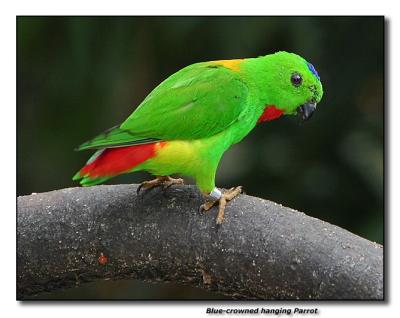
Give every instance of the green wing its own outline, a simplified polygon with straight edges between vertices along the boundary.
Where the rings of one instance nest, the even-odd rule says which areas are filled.
[[[248,91],[247,87],[240,78],[239,74],[224,67],[205,62],[191,65],[172,75],[152,91],[140,105],[120,126],[110,130],[85,143],[78,148],[79,150],[93,148],[116,147],[153,142],[157,140],[172,140],[176,139],[185,140],[205,138],[212,136],[224,130],[238,119],[246,105]]]

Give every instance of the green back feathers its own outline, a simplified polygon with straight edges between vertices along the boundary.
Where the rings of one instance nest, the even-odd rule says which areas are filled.
[[[128,119],[119,126],[105,132],[80,146],[78,150],[107,147],[115,147],[152,142],[159,140],[171,140],[175,139],[186,140],[210,137],[222,131],[235,122],[246,105],[247,87],[242,81],[239,75],[223,67],[212,65],[208,63],[197,63],[181,70],[167,79],[154,89]]]
[[[198,63],[182,70],[170,77],[155,89],[129,118],[120,127],[124,129],[129,129],[143,136],[157,138],[165,140],[178,139],[186,140],[210,137],[222,131],[237,120],[238,116],[246,106],[247,88],[238,75],[222,67],[217,67],[204,63]]]

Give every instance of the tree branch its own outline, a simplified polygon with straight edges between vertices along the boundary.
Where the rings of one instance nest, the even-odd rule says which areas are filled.
[[[383,267],[382,246],[364,239],[338,227],[269,201],[245,195],[241,196],[228,203],[225,222],[219,227],[215,225],[216,209],[201,214],[198,209],[204,199],[194,186],[177,187],[166,190],[154,189],[144,194],[136,195],[136,185],[116,185],[84,188],[70,188],[18,198],[17,298],[22,300],[31,295],[74,286],[98,279],[137,279],[156,282],[163,281],[172,281],[184,283],[229,295],[235,298],[256,299],[383,299]]]

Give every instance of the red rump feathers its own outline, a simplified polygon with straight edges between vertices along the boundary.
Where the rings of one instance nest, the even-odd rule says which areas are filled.
[[[263,113],[259,118],[257,122],[258,123],[265,121],[270,121],[275,119],[278,118],[283,115],[283,110],[277,109],[275,105],[267,105]]]
[[[134,167],[155,156],[158,147],[163,147],[167,142],[159,142],[157,143],[145,144],[114,148],[108,148],[100,151],[78,172],[81,177],[97,178],[102,177],[111,177],[132,170]]]

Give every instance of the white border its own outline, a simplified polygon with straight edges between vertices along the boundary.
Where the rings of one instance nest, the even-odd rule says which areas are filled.
[[[136,302],[112,303],[40,303],[23,304],[15,301],[15,234],[16,140],[15,136],[16,126],[15,108],[16,102],[16,84],[15,15],[207,15],[365,15],[385,15],[390,22],[389,44],[390,52],[390,72],[391,89],[387,103],[390,108],[390,184],[391,194],[395,195],[397,189],[395,182],[400,180],[398,164],[400,160],[398,142],[400,125],[395,121],[400,119],[399,86],[399,32],[398,11],[394,1],[384,7],[384,3],[370,0],[358,1],[308,1],[304,0],[290,1],[227,1],[206,0],[193,2],[187,1],[161,1],[147,0],[142,2],[124,1],[84,1],[80,0],[58,1],[2,1],[0,21],[1,43],[0,57],[1,99],[1,134],[2,138],[1,161],[2,174],[1,185],[2,202],[1,217],[1,304],[2,317],[26,317],[33,318],[58,317],[62,318],[79,317],[139,317],[151,315],[166,317],[204,317],[207,306],[222,307],[273,307],[272,303],[246,303],[242,306],[237,303],[150,303],[140,304]],[[390,262],[386,264],[390,271],[389,291],[386,295],[390,297],[390,304],[374,303],[311,303],[298,306],[305,307],[318,306],[323,317],[358,317],[395,316],[399,308],[399,249],[399,216],[400,210],[399,201],[398,197],[389,196],[390,223],[386,229],[390,234],[387,244]],[[278,305],[292,307],[297,304],[285,302]]]

